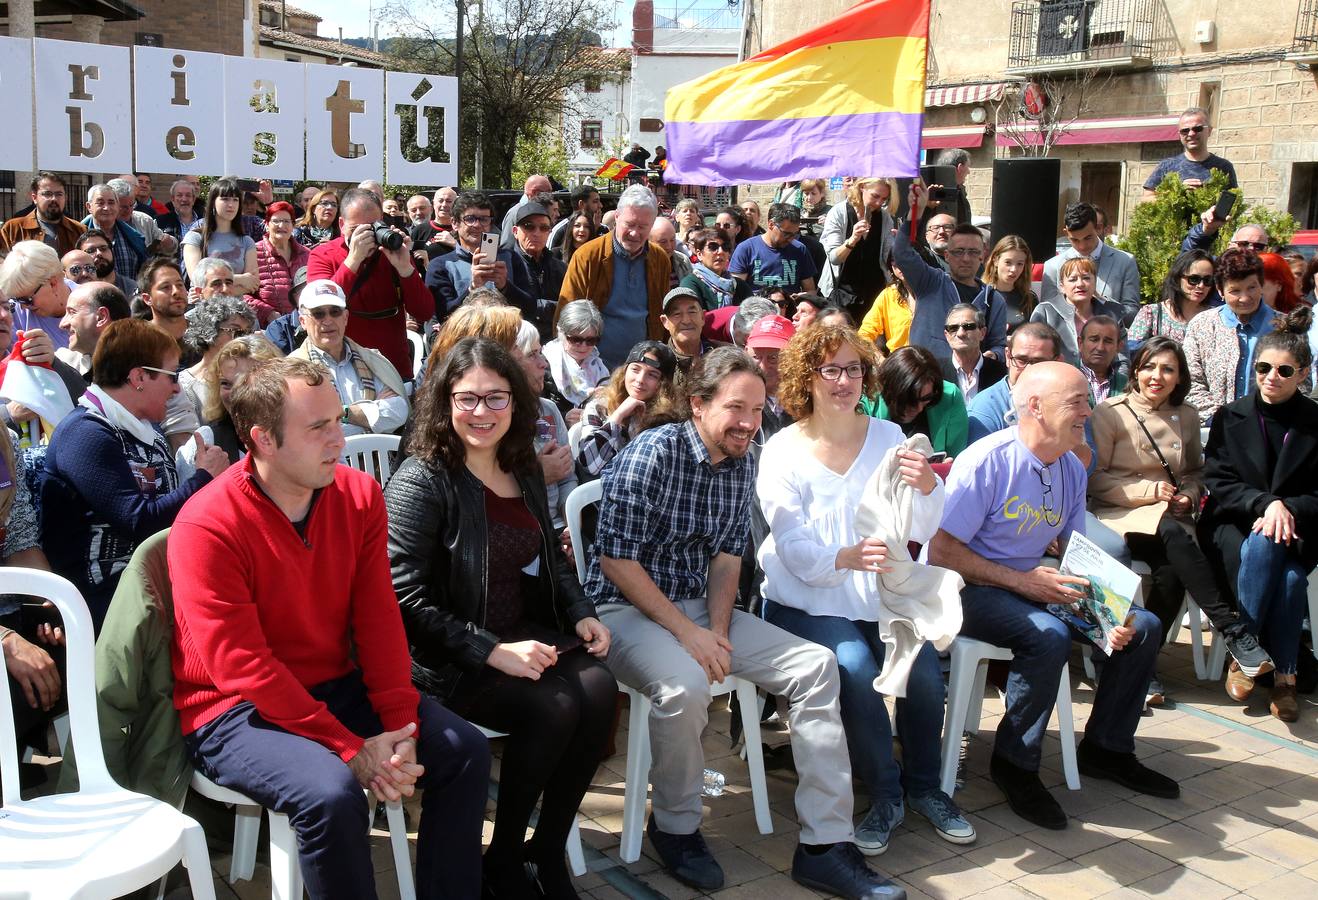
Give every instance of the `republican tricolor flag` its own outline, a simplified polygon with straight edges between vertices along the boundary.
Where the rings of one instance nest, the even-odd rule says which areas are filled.
[[[740,62],[668,90],[664,119],[669,162],[665,181],[681,184],[720,184],[770,182],[839,175],[912,177],[918,174],[926,69],[930,0],[865,0],[819,27]]]

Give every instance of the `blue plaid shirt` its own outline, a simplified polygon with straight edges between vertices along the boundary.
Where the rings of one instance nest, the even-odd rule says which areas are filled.
[[[634,438],[602,473],[603,496],[597,533],[585,583],[586,595],[597,605],[628,602],[620,590],[600,572],[599,556],[638,561],[665,596],[673,602],[706,598],[708,567],[719,552],[741,557],[748,539],[756,466],[753,456],[726,459],[715,466],[692,421],[655,427]]]

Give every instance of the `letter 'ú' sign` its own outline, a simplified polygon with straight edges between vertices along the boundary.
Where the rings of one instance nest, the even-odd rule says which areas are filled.
[[[396,183],[449,184],[458,181],[457,82],[451,77],[235,57],[197,51],[138,46],[131,48],[53,40],[0,37],[0,119],[17,135],[35,131],[35,163],[38,168],[74,172],[138,171],[344,181],[383,177]],[[0,168],[33,169],[32,145],[23,140],[0,141]]]

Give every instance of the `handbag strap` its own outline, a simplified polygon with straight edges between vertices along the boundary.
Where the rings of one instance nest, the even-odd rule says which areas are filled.
[[[1158,446],[1142,417],[1136,413],[1127,400],[1123,399],[1120,405],[1125,406],[1137,422],[1148,439],[1172,486],[1179,490],[1179,482],[1164,455]]]

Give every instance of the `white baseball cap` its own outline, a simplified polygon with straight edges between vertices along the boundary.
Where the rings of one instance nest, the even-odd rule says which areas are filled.
[[[312,309],[324,306],[335,306],[346,309],[346,299],[341,287],[334,281],[326,279],[310,281],[299,296],[299,306],[306,309]]]

